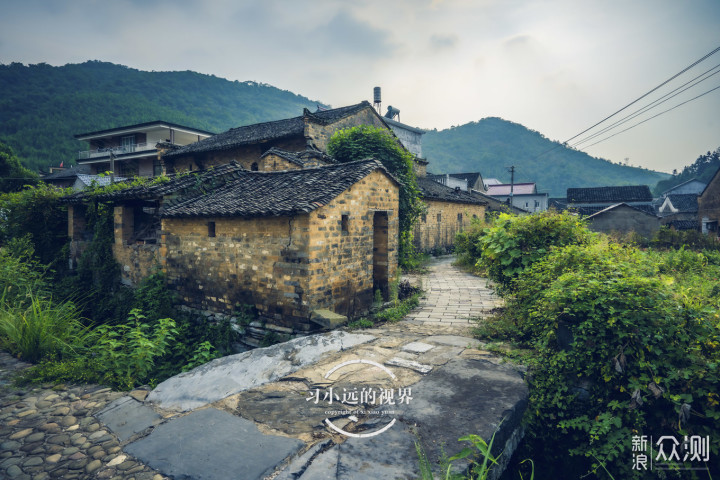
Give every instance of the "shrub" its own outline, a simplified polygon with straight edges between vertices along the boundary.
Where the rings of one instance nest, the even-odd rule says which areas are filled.
[[[491,227],[478,234],[473,249],[480,252],[477,262],[477,266],[485,269],[488,276],[499,284],[501,290],[513,291],[512,283],[520,274],[535,262],[547,255],[553,246],[562,246],[574,244],[585,244],[591,242],[595,237],[576,216],[565,213],[557,213],[552,210],[540,213],[523,216],[512,216],[508,214],[500,214]],[[466,248],[469,253],[471,247]]]

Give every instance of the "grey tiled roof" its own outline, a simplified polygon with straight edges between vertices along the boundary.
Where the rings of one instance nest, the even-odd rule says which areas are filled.
[[[604,207],[580,207],[576,209],[581,215],[586,215],[590,218],[600,214],[605,213],[622,206],[628,207],[648,215],[657,216],[652,205],[629,205],[625,203],[619,203]],[[592,212],[591,208],[592,209],[597,209],[596,211]]]
[[[95,198],[102,201],[119,201],[132,199],[149,200],[177,193],[188,195],[194,191],[204,192],[237,178],[238,173],[244,170],[236,161],[231,163],[218,166],[194,173],[176,174],[167,181],[150,185],[140,185],[99,195]],[[81,192],[65,197],[64,201],[68,203],[78,203],[87,199],[90,195]]]
[[[698,195],[696,194],[681,194],[677,195],[671,194],[668,197],[674,208],[678,209],[678,213],[694,213],[698,211],[698,201],[697,203]]]
[[[313,160],[319,160],[325,163],[336,163],[335,159],[325,154],[319,150],[309,148],[301,152],[291,152],[281,149],[273,147],[264,153],[260,158],[273,154],[299,166],[303,167]]]
[[[651,202],[653,198],[648,185],[638,185],[634,186],[615,186],[601,187],[579,188],[567,188],[567,199],[568,203],[612,203],[637,202]]]
[[[77,165],[64,170],[43,176],[42,180],[46,181],[50,180],[54,180],[67,179],[75,177],[81,174],[91,174],[91,169],[90,165]]]
[[[355,105],[311,113],[308,109],[304,109],[303,115],[287,119],[238,127],[191,144],[166,154],[166,158],[170,158],[206,152],[228,150],[242,145],[300,135],[304,133],[304,118],[307,117],[318,123],[325,124],[332,123],[367,107],[371,107],[367,100]]]
[[[310,212],[327,204],[351,186],[374,171],[379,169],[387,173],[381,163],[372,159],[311,168],[270,172],[254,172],[243,170],[234,173],[235,179],[202,195],[187,199],[181,197],[165,205],[160,215],[166,217],[209,217],[232,216],[244,217],[267,216],[284,216]]]
[[[699,230],[699,225],[698,221],[692,220],[673,220],[667,223],[669,226],[674,228],[677,230]]]
[[[484,205],[489,202],[482,200],[478,196],[463,190],[458,190],[451,188],[425,177],[418,177],[417,182],[421,192],[422,197],[426,199],[469,204]]]

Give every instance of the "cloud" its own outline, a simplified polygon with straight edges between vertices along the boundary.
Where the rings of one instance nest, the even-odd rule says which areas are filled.
[[[341,9],[329,22],[314,29],[310,34],[314,47],[323,52],[335,55],[367,57],[391,57],[399,46],[394,43],[390,32],[376,28],[356,18],[347,9]]]
[[[429,45],[431,50],[435,52],[443,51],[454,48],[458,42],[458,37],[455,35],[449,35],[433,34],[429,40]]]

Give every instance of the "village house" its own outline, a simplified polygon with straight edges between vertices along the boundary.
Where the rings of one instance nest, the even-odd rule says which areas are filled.
[[[717,227],[720,220],[720,168],[715,174],[699,196],[697,201],[698,203],[698,217],[700,221],[702,233],[711,235],[717,238],[720,237],[720,229]]]
[[[145,177],[156,176],[162,173],[160,157],[163,152],[170,150],[211,137],[212,133],[193,128],[159,120],[138,124],[74,135],[77,140],[88,142],[88,149],[78,152],[77,165],[89,167],[88,174],[98,174],[113,170],[115,174],[126,177],[137,176]]]
[[[498,200],[528,212],[541,212],[548,209],[548,193],[538,193],[536,184],[531,182],[524,183],[504,184],[490,184],[486,186],[486,194]]]
[[[574,211],[584,216],[588,216],[615,205],[623,203],[630,206],[636,207],[636,210],[641,210],[653,215],[655,215],[655,208],[653,205],[653,198],[648,185],[635,185],[633,186],[614,186],[598,187],[568,188],[565,201],[566,208]]]
[[[389,281],[394,277],[397,269],[399,184],[378,161],[370,160],[272,172],[248,171],[235,162],[186,175],[179,175],[167,182],[124,189],[96,197],[114,205],[115,225],[114,255],[122,267],[123,280],[130,284],[138,282],[157,267],[166,273],[169,285],[177,290],[186,306],[230,315],[243,305],[254,305],[268,329],[288,334],[309,332],[315,323],[328,327],[336,316],[353,318],[367,312],[378,289],[387,297]],[[87,244],[84,210],[85,194],[80,193],[68,198],[69,231],[72,258],[76,260]]]
[[[619,203],[608,207],[585,217],[590,229],[597,232],[608,233],[616,232],[625,234],[633,232],[650,239],[660,228],[660,223],[658,218],[654,213],[650,213],[648,210],[624,203]]]
[[[658,212],[662,225],[666,225],[677,230],[698,230],[700,226],[698,218],[698,194],[669,194],[662,199],[662,203],[658,208]]]

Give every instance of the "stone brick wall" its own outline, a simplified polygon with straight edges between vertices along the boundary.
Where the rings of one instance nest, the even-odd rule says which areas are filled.
[[[427,252],[437,249],[447,250],[453,245],[456,234],[469,224],[473,216],[484,220],[485,206],[481,205],[467,204],[424,199],[428,208],[426,214],[419,219],[414,231],[414,245],[420,252]]]
[[[593,231],[606,233],[617,232],[623,233],[636,232],[644,237],[650,238],[660,229],[660,218],[643,213],[628,206],[622,205],[600,215],[594,216],[588,219],[588,227]]]
[[[323,151],[327,151],[327,144],[334,133],[338,130],[349,128],[360,125],[370,125],[382,128],[386,128],[382,122],[373,111],[372,107],[368,107],[352,115],[328,125],[323,125],[308,121],[305,126],[305,137],[311,138],[316,147]]]
[[[177,289],[186,305],[193,308],[232,314],[238,304],[253,304],[261,315],[284,327],[294,327],[299,330],[309,329],[309,312],[306,298],[308,267],[308,214],[296,217],[242,218],[213,218],[163,219],[162,225],[165,248],[163,254],[169,284]],[[209,237],[209,222],[214,222],[215,237]]]
[[[372,304],[374,294],[373,279],[374,249],[382,260],[386,282],[393,279],[397,271],[398,253],[398,186],[381,171],[375,171],[354,185],[327,205],[311,213],[309,225],[309,286],[306,297],[309,302],[319,308],[327,308],[337,313],[353,318],[366,312]],[[383,241],[374,245],[375,212],[387,212],[387,225]],[[387,285],[383,285],[380,290],[386,290]]]
[[[289,161],[274,154],[270,154],[259,160],[258,161],[258,171],[275,171],[296,169],[300,169],[302,167],[295,163]]]
[[[162,269],[159,255],[160,245],[149,245],[129,244],[120,245],[116,243],[113,247],[113,253],[114,257],[121,267],[121,280],[124,284],[133,286],[138,284],[141,280],[153,273],[154,268]]]
[[[716,236],[720,237],[720,228],[718,228],[718,222],[720,219],[720,171],[712,179],[702,194],[698,199],[698,217],[705,226],[704,230],[707,230],[707,222],[715,222],[714,226],[710,227],[716,229],[712,233]]]

